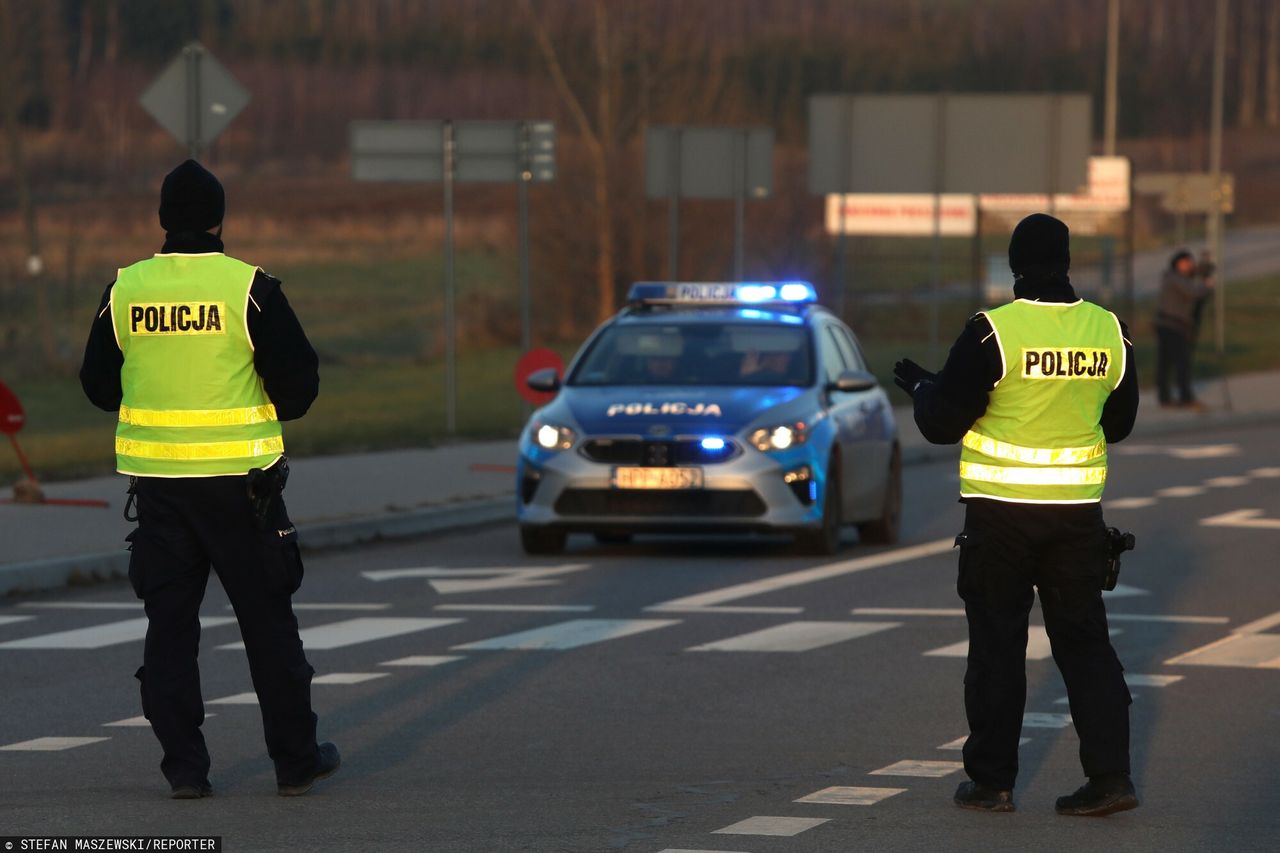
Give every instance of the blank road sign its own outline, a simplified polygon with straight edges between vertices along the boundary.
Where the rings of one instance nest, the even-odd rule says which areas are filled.
[[[250,95],[231,73],[198,43],[192,42],[161,73],[139,98],[145,110],[174,137],[183,144],[207,147],[249,103]],[[199,97],[194,111],[190,110],[192,97]]]
[[[810,191],[814,193],[1036,193],[1073,192],[1087,183],[1086,163],[1090,150],[1090,101],[1088,95],[819,95],[809,98]]]
[[[646,194],[651,198],[664,198],[674,194],[685,198],[732,199],[740,193],[747,198],[764,198],[770,195],[772,187],[772,162],[774,135],[771,128],[673,127],[651,127],[646,138]]]
[[[375,181],[440,182],[444,178],[443,148],[443,121],[355,121],[350,125],[353,176],[356,180]]]
[[[542,121],[456,121],[452,123],[454,150],[454,179],[460,183],[517,182],[526,171],[531,182],[546,182],[555,178],[555,140],[553,123]],[[358,121],[351,124],[352,169],[355,180],[437,182],[444,180],[445,120],[425,121]]]

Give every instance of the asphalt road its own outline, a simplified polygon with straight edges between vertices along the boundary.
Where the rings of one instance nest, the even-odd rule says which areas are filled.
[[[1275,580],[1280,534],[1280,446],[1275,429],[1253,429],[1115,447],[1107,518],[1140,538],[1109,604],[1117,648],[1133,682],[1133,757],[1142,808],[1103,820],[1058,817],[1052,800],[1082,783],[1060,677],[1034,637],[1016,815],[988,815],[957,810],[949,800],[962,775],[953,743],[967,733],[961,704],[965,621],[955,613],[953,537],[962,523],[952,465],[910,467],[905,541],[891,550],[849,544],[837,559],[795,558],[783,541],[665,538],[606,548],[580,538],[561,559],[525,559],[510,526],[310,557],[298,603],[309,656],[319,675],[313,693],[323,736],[340,744],[345,762],[339,774],[296,801],[278,798],[253,704],[216,702],[251,690],[236,631],[219,588],[211,583],[202,661],[215,796],[201,801],[169,801],[153,736],[146,727],[108,725],[140,714],[133,672],[141,660],[140,609],[123,583],[0,605],[0,834],[219,834],[227,850],[602,851],[742,851],[746,853],[876,850],[1276,850],[1280,836],[1280,584]],[[856,803],[798,801],[817,794]]]

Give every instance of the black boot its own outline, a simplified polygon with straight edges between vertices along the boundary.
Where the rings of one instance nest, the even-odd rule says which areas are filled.
[[[1068,796],[1060,797],[1056,802],[1057,814],[1079,816],[1104,816],[1117,812],[1136,808],[1139,804],[1134,786],[1128,774],[1111,774],[1104,776],[1092,777],[1087,783]]]
[[[1014,812],[1015,808],[1011,790],[1000,790],[984,786],[974,781],[966,781],[959,786],[954,796],[954,801],[957,806],[963,808],[996,812]]]
[[[212,790],[211,786],[207,780],[194,783],[176,783],[171,786],[171,799],[197,799],[207,797],[212,794]]]
[[[283,796],[300,796],[310,791],[315,782],[331,776],[339,768],[341,761],[337,747],[332,743],[326,742],[318,746],[318,753],[316,766],[312,773],[306,777],[295,782],[288,782],[278,779],[278,795]]]

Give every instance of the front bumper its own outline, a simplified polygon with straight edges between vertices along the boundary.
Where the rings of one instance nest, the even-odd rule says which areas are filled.
[[[613,488],[612,481],[613,465],[590,460],[575,448],[550,454],[525,442],[517,470],[517,516],[520,524],[572,531],[696,532],[729,531],[788,532],[817,528],[821,523],[822,490],[825,483],[825,457],[810,443],[779,452],[765,453],[748,446],[732,460],[702,465],[704,488],[673,491]],[[785,475],[807,467],[810,479],[803,488],[785,482]]]

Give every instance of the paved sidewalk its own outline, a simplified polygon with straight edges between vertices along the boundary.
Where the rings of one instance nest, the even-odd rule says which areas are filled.
[[[318,548],[353,544],[374,539],[410,536],[509,519],[513,512],[515,441],[460,444],[424,450],[408,450],[295,459],[286,496],[292,520],[299,526],[304,547]],[[109,509],[29,505],[0,505],[0,595],[15,589],[53,588],[69,581],[120,574],[128,567],[124,539],[133,526],[122,519],[126,478],[113,476],[45,485],[49,498],[90,498],[108,500]],[[1212,409],[1207,415],[1159,408],[1151,391],[1143,397],[1135,438],[1248,423],[1280,422],[1280,371],[1233,377],[1228,384],[1232,409],[1226,410],[1222,382],[1204,383],[1198,393]],[[954,458],[958,449],[928,445],[916,429],[907,405],[895,409],[907,463]],[[906,402],[894,387],[893,400]]]

